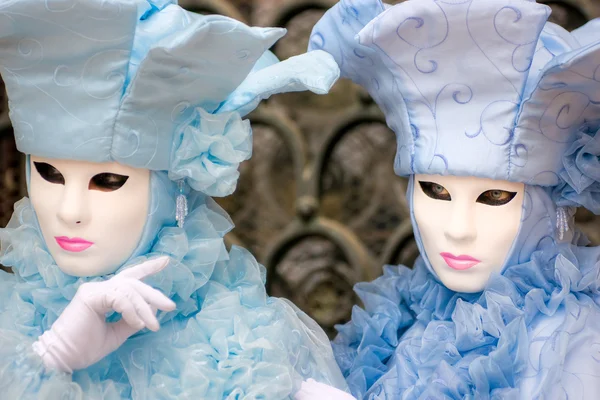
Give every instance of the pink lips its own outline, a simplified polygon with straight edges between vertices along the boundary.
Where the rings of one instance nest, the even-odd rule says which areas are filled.
[[[62,249],[72,252],[82,252],[90,247],[95,243],[84,240],[80,238],[56,237],[55,236],[55,240]]]
[[[453,254],[444,252],[440,254],[450,268],[457,270],[466,270],[476,265],[482,261],[466,255],[454,256]]]

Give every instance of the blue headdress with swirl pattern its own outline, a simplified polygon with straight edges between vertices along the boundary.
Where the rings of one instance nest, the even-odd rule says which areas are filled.
[[[295,58],[279,63],[267,50],[285,34],[285,29],[252,27],[221,16],[202,16],[187,11],[169,1],[11,1],[0,3],[0,68],[10,100],[10,113],[18,149],[23,153],[52,158],[102,162],[114,161],[136,167],[168,172],[172,180],[184,179],[193,188],[213,197],[232,194],[239,174],[237,165],[251,156],[251,132],[249,123],[240,119],[255,108],[260,100],[278,92],[310,89],[323,93],[323,82],[315,70],[331,64],[325,57]]]
[[[597,21],[571,33],[547,20],[551,9],[534,1],[485,0],[453,1],[411,0],[389,7],[377,0],[344,0],[334,7],[313,30],[309,49],[325,49],[336,58],[344,75],[366,88],[386,115],[388,125],[397,133],[396,173],[404,176],[417,173],[483,177],[546,186],[557,186],[556,201],[561,205],[583,205],[599,213],[597,176],[589,176],[589,163],[598,164],[599,140],[595,135],[600,123],[600,43]]]

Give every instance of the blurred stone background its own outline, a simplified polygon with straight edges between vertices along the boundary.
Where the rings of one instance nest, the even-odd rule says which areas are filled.
[[[403,263],[411,266],[417,254],[405,198],[406,181],[395,176],[392,169],[395,146],[394,134],[385,126],[384,117],[363,90],[342,79],[326,97],[304,93],[274,96],[250,116],[254,127],[254,154],[251,160],[242,165],[240,182],[236,194],[218,201],[230,214],[237,227],[227,238],[228,243],[247,247],[268,268],[268,289],[271,294],[288,298],[319,322],[330,335],[334,334],[333,325],[349,320],[351,308],[357,301],[352,291],[352,284],[380,276],[382,265]],[[329,0],[183,0],[178,3],[192,11],[224,14],[252,25],[286,27],[289,34],[275,46],[274,51],[281,60],[305,51],[312,26],[335,1]],[[15,149],[7,108],[7,100],[0,81],[0,226],[5,226],[11,215],[13,203],[25,195],[23,158]],[[571,30],[600,15],[600,0],[568,0],[564,1],[544,1],[553,8],[552,20]],[[587,211],[577,214],[578,223],[595,244],[600,244],[600,220]]]

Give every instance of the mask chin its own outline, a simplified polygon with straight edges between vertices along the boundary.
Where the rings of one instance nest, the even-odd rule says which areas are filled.
[[[510,266],[529,261],[533,252],[540,249],[545,239],[552,238],[553,230],[547,228],[552,226],[552,217],[555,212],[555,207],[546,189],[538,186],[525,185],[521,216],[517,232],[499,270],[501,274]],[[439,282],[453,290],[460,292],[471,293],[480,292],[485,288],[485,284],[480,284],[450,281],[444,282],[435,271],[427,253],[420,230],[415,217],[414,194],[416,181],[415,176],[411,174],[407,188],[407,198],[410,209],[410,213],[415,239],[421,256],[429,272]]]

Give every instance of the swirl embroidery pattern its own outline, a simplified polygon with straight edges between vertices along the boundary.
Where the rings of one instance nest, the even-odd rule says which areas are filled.
[[[309,47],[326,49],[343,65],[342,73],[367,88],[386,116],[389,125],[399,137],[395,169],[400,176],[416,173],[465,175],[471,165],[482,165],[481,176],[551,186],[561,183],[562,154],[577,138],[577,131],[584,120],[592,131],[600,124],[594,117],[600,105],[600,55],[598,42],[581,45],[569,32],[547,21],[550,11],[548,7],[534,2],[484,1],[477,0],[453,1],[427,0],[385,7],[378,1],[355,0],[341,2],[328,18],[339,17],[344,23],[334,29],[355,31],[356,41],[339,44],[347,39],[331,36],[316,26]],[[548,157],[531,158],[529,153],[543,147]]]

